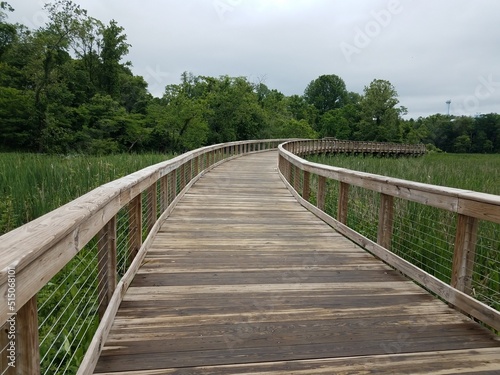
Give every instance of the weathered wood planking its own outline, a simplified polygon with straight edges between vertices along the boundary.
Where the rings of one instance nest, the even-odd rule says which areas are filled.
[[[243,157],[222,165],[200,179],[181,201],[160,230],[122,302],[94,374],[134,375],[187,374],[330,374],[345,373],[482,374],[500,371],[500,343],[493,334],[453,310],[336,232],[298,204],[282,184],[276,172],[276,152]]]

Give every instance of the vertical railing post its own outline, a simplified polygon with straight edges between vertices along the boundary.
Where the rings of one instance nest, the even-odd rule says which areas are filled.
[[[294,181],[294,187],[295,191],[299,192],[300,188],[300,175],[301,169],[297,166],[295,166]]]
[[[193,163],[194,163],[194,177],[198,175],[200,171],[200,157],[198,156],[194,159]]]
[[[337,220],[341,223],[347,225],[348,210],[348,206],[349,190],[350,185],[344,182],[339,182],[339,192],[338,201]]]
[[[147,213],[146,220],[146,225],[147,233],[149,233],[153,227],[157,219],[157,192],[156,183],[153,183],[146,191],[146,215]]]
[[[311,191],[310,188],[310,172],[304,170],[303,179],[302,194],[302,198],[307,201],[309,201]]]
[[[128,216],[129,220],[129,248],[128,259],[129,265],[133,261],[139,250],[142,245],[142,195],[138,194],[129,204]]]
[[[317,206],[320,210],[324,211],[325,207],[326,191],[326,178],[323,176],[318,176],[317,195]]]
[[[177,169],[175,169],[169,174],[170,176],[170,183],[171,197],[171,201],[168,203],[170,204],[176,198],[177,194]]]
[[[160,180],[160,206],[161,214],[163,214],[167,208],[169,204],[168,199],[168,175],[164,175]]]
[[[381,194],[380,201],[379,217],[377,239],[377,243],[381,246],[387,249],[391,249],[391,244],[393,229],[393,220],[394,210],[393,197],[385,194]]]
[[[186,180],[185,175],[186,164],[185,163],[181,165],[179,169],[180,177],[180,186],[179,191],[182,191],[184,188],[186,184]]]
[[[98,306],[99,319],[101,320],[110,301],[117,284],[117,258],[116,235],[117,226],[116,223],[116,215],[99,231],[98,236],[98,241],[97,245],[98,251],[97,257],[98,261],[98,292],[99,308]]]
[[[478,224],[478,219],[472,217],[459,214],[456,232],[454,251],[452,271],[451,286],[465,293],[470,295],[472,290],[472,275],[474,266]]]
[[[40,360],[39,343],[38,322],[37,299],[37,295],[34,295],[28,302],[19,309],[15,317],[16,321],[16,372],[18,375],[23,374],[36,375],[40,375]]]

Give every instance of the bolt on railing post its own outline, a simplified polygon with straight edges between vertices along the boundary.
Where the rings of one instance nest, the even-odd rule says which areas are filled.
[[[101,320],[111,299],[117,284],[117,258],[116,235],[117,228],[116,221],[116,215],[99,231],[98,236],[98,241],[97,246],[98,252],[97,256],[98,262],[98,295],[99,305],[98,310],[99,316],[99,320]]]
[[[478,219],[465,215],[459,214],[456,232],[452,270],[451,286],[469,295],[472,293],[472,275],[474,267],[478,225]]]
[[[303,178],[302,194],[302,198],[307,201],[309,201],[311,191],[310,188],[310,172],[306,171],[304,171]]]
[[[348,206],[349,190],[350,186],[348,183],[340,182],[339,180],[339,192],[338,201],[337,220],[341,223],[347,225],[348,210]]]
[[[325,207],[326,191],[326,178],[323,176],[318,176],[317,195],[317,206],[320,210],[324,211]]]
[[[381,193],[380,202],[379,217],[377,237],[377,243],[383,247],[387,249],[391,249],[391,244],[393,229],[393,221],[394,211],[393,196],[382,194]]]
[[[19,309],[15,317],[16,321],[16,372],[18,375],[23,374],[36,375],[40,375],[40,356],[39,341],[38,322],[37,299],[37,293],[30,300]]]

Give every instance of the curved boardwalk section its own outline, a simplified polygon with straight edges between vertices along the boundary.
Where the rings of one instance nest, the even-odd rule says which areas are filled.
[[[277,152],[266,152],[238,158],[218,167],[200,179],[182,200],[164,224],[122,303],[94,374],[146,375],[177,374],[335,374],[342,373],[483,374],[500,372],[500,343],[493,334],[459,314],[336,232],[297,203],[282,183],[276,171]]]

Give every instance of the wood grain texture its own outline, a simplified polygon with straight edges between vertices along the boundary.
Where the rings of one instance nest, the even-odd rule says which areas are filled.
[[[358,374],[385,373],[446,374],[459,373],[476,374],[500,371],[500,344],[493,334],[458,313],[338,233],[299,204],[281,182],[276,170],[277,153],[271,152],[241,157],[220,166],[204,176],[189,190],[160,229],[121,303],[95,370],[95,374],[135,375],[186,374]]]

